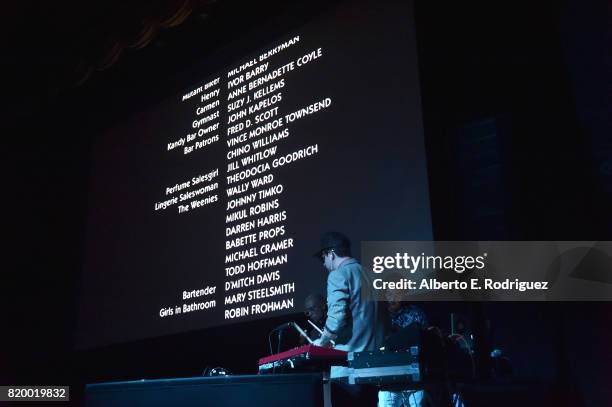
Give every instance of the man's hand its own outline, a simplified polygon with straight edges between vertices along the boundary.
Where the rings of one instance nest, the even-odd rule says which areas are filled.
[[[329,347],[331,346],[331,342],[327,341],[328,342],[323,342],[323,338],[319,338],[313,342],[313,345],[321,347]]]
[[[313,342],[313,345],[323,347],[331,347],[334,345],[333,340],[335,339],[336,335],[334,335],[329,332],[325,329],[322,334],[321,337]]]

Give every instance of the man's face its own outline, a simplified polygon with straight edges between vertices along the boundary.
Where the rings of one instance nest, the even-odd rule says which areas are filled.
[[[387,290],[386,294],[385,295],[387,302],[387,308],[390,313],[395,313],[399,311],[401,307],[401,302],[400,298],[401,296],[394,290]]]
[[[401,303],[399,302],[393,301],[389,301],[387,304],[387,308],[390,313],[394,314],[398,312],[401,308]]]
[[[317,300],[312,298],[308,298],[305,303],[305,312],[306,317],[310,319],[316,323],[322,323],[325,317],[325,304],[324,304]]]
[[[333,251],[324,251],[322,254],[322,260],[323,264],[327,271],[331,272],[332,270],[333,272],[333,258],[334,254]]]

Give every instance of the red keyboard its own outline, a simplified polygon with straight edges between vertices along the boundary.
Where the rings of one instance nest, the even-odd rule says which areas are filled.
[[[259,359],[259,372],[263,373],[275,370],[281,368],[294,370],[306,364],[310,366],[315,366],[325,368],[336,364],[341,365],[345,365],[347,361],[347,352],[331,348],[315,346],[316,345],[305,345],[300,347],[294,348],[284,352],[264,357]]]

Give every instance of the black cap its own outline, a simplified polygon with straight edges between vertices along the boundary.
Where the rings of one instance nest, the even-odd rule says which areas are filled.
[[[322,235],[320,242],[320,249],[312,256],[319,258],[324,251],[332,249],[337,249],[342,248],[348,250],[350,250],[351,243],[348,237],[343,234],[339,232],[327,232]]]

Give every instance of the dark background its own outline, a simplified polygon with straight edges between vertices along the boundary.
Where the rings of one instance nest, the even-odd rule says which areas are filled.
[[[1,360],[0,381],[4,384],[69,384],[77,400],[84,383],[107,380],[198,375],[205,366],[220,365],[238,372],[254,371],[256,358],[266,352],[265,341],[244,341],[245,328],[252,338],[261,337],[282,320],[268,320],[269,325],[247,324],[156,339],[79,354],[72,351],[76,314],[76,283],[81,269],[90,151],[93,137],[103,128],[129,114],[135,100],[153,100],[173,90],[171,81],[161,90],[163,80],[201,56],[264,25],[282,30],[326,6],[321,2],[219,1],[209,10],[207,18],[192,16],[176,28],[162,30],[145,49],[125,51],[111,68],[90,74],[89,79],[76,88],[57,81],[58,61],[79,35],[67,36],[43,3],[29,3],[17,19],[6,18],[3,63],[7,69],[3,77],[3,201],[8,203],[7,218],[3,293],[5,322]],[[416,2],[417,37],[435,238],[439,240],[469,239],[552,240],[610,240],[612,218],[612,149],[610,137],[610,10],[605,1],[532,1]],[[565,303],[561,304],[463,304],[480,321],[491,321],[486,341],[507,351],[518,375],[543,384],[535,389],[550,389],[559,405],[607,405],[610,399],[610,304]],[[428,309],[434,322],[444,325],[449,309]],[[294,8],[295,20],[274,21],[282,8]],[[223,336],[224,349],[211,346],[211,338]],[[104,111],[107,121],[92,121],[94,111]],[[71,16],[86,31],[76,11]],[[198,37],[197,46],[186,39]]]

